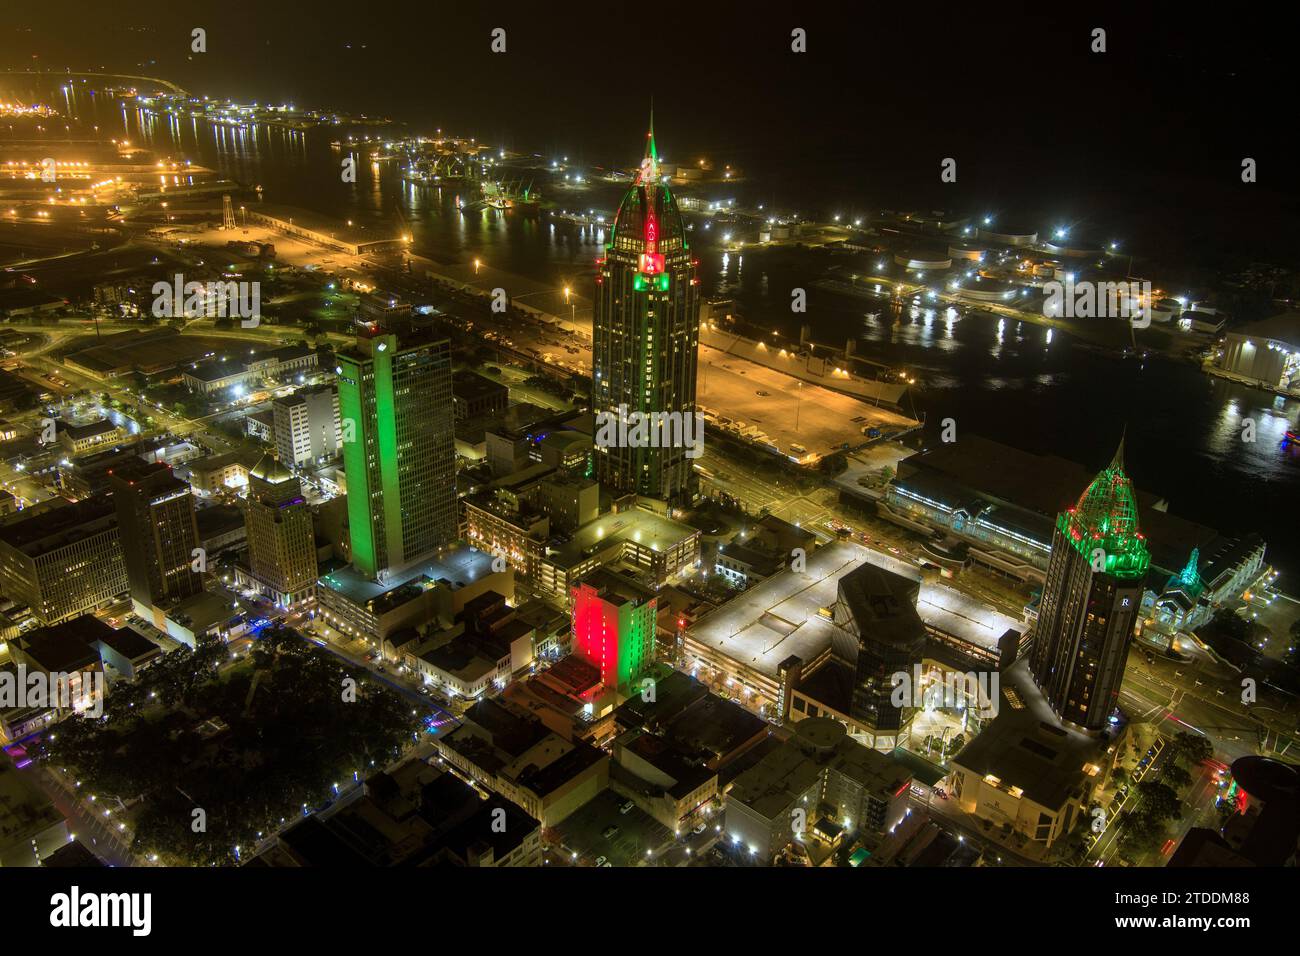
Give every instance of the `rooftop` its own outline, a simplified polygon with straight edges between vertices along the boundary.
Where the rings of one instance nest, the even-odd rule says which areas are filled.
[[[347,564],[320,577],[320,584],[342,595],[355,605],[364,605],[410,584],[431,587],[433,582],[446,581],[455,589],[476,581],[492,572],[492,556],[467,546],[462,546],[433,559],[413,566],[393,575],[383,584],[372,581]]]
[[[618,541],[629,541],[657,552],[666,552],[699,534],[697,530],[667,517],[637,508],[622,512],[606,514],[580,527],[566,540],[562,539],[548,550],[560,563],[575,564],[596,551]]]
[[[1084,783],[1086,773],[1083,768],[1097,758],[1099,749],[1106,745],[1097,739],[1066,726],[1054,714],[1029,674],[1027,662],[1022,660],[1002,674],[1001,695],[1005,698],[1007,689],[1013,689],[1024,707],[1011,707],[1003,700],[999,702],[997,717],[953,758],[954,763],[981,777],[992,775],[1007,786],[1021,788],[1027,798],[1045,807],[1057,808]]]
[[[83,615],[55,625],[36,629],[18,639],[23,655],[46,672],[72,672],[99,663],[100,656],[94,642],[113,636],[113,628],[91,615]]]
[[[30,557],[34,557],[101,533],[111,524],[115,524],[115,508],[110,498],[98,497],[74,503],[70,502],[9,523],[0,528],[0,541]]]
[[[808,555],[805,571],[783,570],[701,618],[688,632],[691,640],[715,649],[775,679],[780,663],[789,656],[798,655],[807,665],[834,641],[840,629],[818,612],[835,604],[840,578],[868,564],[916,582],[920,571],[901,560],[851,541],[835,541]],[[1003,633],[1019,626],[1017,621],[943,585],[918,581],[917,613],[926,625],[995,652]]]
[[[1287,343],[1300,350],[1300,312],[1286,312],[1248,324],[1236,330],[1232,330],[1233,334],[1271,339]]]
[[[161,654],[161,650],[159,646],[144,636],[129,628],[123,628],[116,630],[110,630],[99,638],[100,642],[130,660],[137,660],[149,656],[155,656]]]

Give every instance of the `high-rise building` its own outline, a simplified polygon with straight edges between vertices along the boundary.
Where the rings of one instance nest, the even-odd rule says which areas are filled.
[[[657,607],[656,595],[626,577],[600,568],[570,588],[575,653],[600,669],[602,682],[605,688],[628,694],[636,689],[633,682],[647,670],[654,660]]]
[[[250,584],[265,594],[279,606],[288,607],[313,598],[318,569],[311,512],[302,494],[299,480],[274,456],[267,455],[250,471],[245,520],[248,544]]]
[[[290,395],[275,399],[272,405],[275,444],[279,460],[291,468],[301,468],[337,455],[340,442],[340,409],[337,387],[324,384],[299,389]]]
[[[21,517],[0,527],[0,593],[28,607],[42,624],[50,625],[93,610],[120,597],[128,588],[116,511],[112,502],[102,497],[40,510],[29,517]]]
[[[393,332],[388,327],[374,323],[358,325],[357,345],[338,354],[337,367],[344,467],[348,485],[347,508],[352,563],[358,571],[378,582],[430,555],[456,538],[457,530],[454,435],[450,341],[427,333]]]
[[[699,288],[678,203],[661,177],[652,123],[644,159],[634,182],[620,203],[596,280],[593,331],[593,411],[611,416],[677,414],[679,425],[695,412],[699,317]],[[697,484],[686,447],[662,429],[658,439],[598,445],[595,451],[597,479],[611,489],[675,502],[691,499]]]
[[[1139,529],[1137,504],[1132,485],[1124,470],[1122,441],[1111,463],[1091,483],[1075,506],[1058,515],[1030,658],[1030,671],[1056,713],[1064,720],[1090,731],[1104,728],[1116,705],[1150,558],[1145,538]]]
[[[199,544],[194,497],[189,484],[173,475],[169,466],[159,462],[142,473],[134,472],[129,477],[113,474],[109,480],[116,508],[131,599],[139,612],[145,613],[203,591],[203,577],[194,565]]]

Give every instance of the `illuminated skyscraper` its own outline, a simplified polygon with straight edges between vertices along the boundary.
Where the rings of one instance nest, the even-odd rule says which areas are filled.
[[[1103,729],[1116,705],[1150,558],[1145,539],[1139,529],[1136,497],[1123,467],[1123,442],[1108,467],[1095,478],[1074,507],[1058,515],[1030,660],[1033,677],[1060,718],[1089,730]]]
[[[425,333],[395,333],[371,324],[360,327],[356,346],[337,355],[341,439],[347,486],[347,509],[352,562],[357,570],[382,584],[390,571],[399,571],[426,558],[456,538],[457,525],[450,342]]]
[[[627,578],[600,568],[570,588],[575,653],[600,669],[602,682],[606,688],[616,689],[626,695],[637,690],[633,682],[648,669],[654,660],[657,602],[656,595]]]
[[[661,413],[692,415],[695,411],[699,313],[699,289],[681,215],[670,189],[662,182],[652,123],[644,159],[634,182],[617,209],[604,259],[599,260],[593,324],[593,406],[595,413],[651,415]],[[613,490],[678,502],[692,498],[696,482],[685,447],[633,447],[632,443],[598,446],[595,453],[597,480]]]

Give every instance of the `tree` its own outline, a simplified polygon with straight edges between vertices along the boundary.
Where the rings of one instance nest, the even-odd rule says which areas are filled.
[[[1128,813],[1123,821],[1118,841],[1118,851],[1128,862],[1134,862],[1143,855],[1152,852],[1159,846],[1164,834],[1164,825],[1160,819],[1143,813]]]
[[[1190,784],[1192,779],[1190,773],[1179,764],[1170,762],[1165,768],[1161,778],[1176,790],[1181,790]]]
[[[1181,804],[1175,790],[1166,784],[1155,781],[1144,781],[1138,785],[1141,798],[1140,813],[1151,816],[1158,820],[1177,819],[1181,814]]]
[[[1195,734],[1185,731],[1180,731],[1174,736],[1169,745],[1172,749],[1172,757],[1176,760],[1181,760],[1189,764],[1198,764],[1213,757],[1213,747],[1208,738],[1199,734]]]

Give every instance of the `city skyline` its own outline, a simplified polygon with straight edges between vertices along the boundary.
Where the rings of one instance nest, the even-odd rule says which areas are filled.
[[[523,7],[167,5],[127,0],[115,9],[15,9],[0,28],[0,863],[18,908],[54,929],[99,923],[169,940],[261,880],[281,894],[282,928],[377,921],[355,904],[307,918],[320,876],[274,870],[404,872],[392,903],[451,889],[461,924],[492,896],[470,870],[563,870],[562,880],[728,880],[739,869],[868,927],[931,912],[1041,916],[1074,901],[1077,929],[1286,927],[1275,870],[1300,860],[1300,545],[1289,520],[1300,483],[1300,216],[1279,94],[1289,80],[1286,24],[1248,10],[1213,24],[1183,11],[765,8]],[[768,914],[738,920],[743,938],[769,939]],[[702,897],[685,907],[712,925],[727,916]]]

